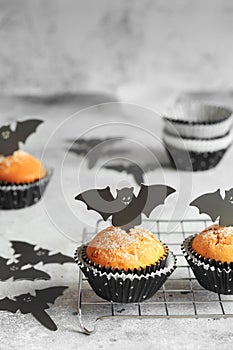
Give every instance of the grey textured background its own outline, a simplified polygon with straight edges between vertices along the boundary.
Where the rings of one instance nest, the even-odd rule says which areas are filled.
[[[0,253],[7,257],[13,256],[9,244],[9,239],[22,239],[52,250],[72,255],[76,245],[80,243],[83,226],[92,230],[99,215],[93,212],[87,212],[84,206],[73,201],[73,197],[80,188],[87,188],[96,184],[100,186],[121,184],[123,180],[137,187],[131,176],[103,170],[101,160],[92,171],[82,159],[66,153],[72,143],[65,140],[69,138],[74,139],[85,133],[88,137],[128,133],[132,140],[149,147],[149,130],[161,141],[162,122],[156,113],[133,105],[104,105],[75,114],[83,109],[102,102],[125,101],[158,110],[165,108],[176,100],[188,97],[208,100],[232,106],[233,64],[232,34],[233,30],[233,3],[229,0],[188,0],[159,1],[149,0],[114,1],[110,0],[78,1],[74,0],[26,1],[0,0],[0,121],[4,122],[30,116],[43,118],[46,122],[28,142],[24,148],[54,168],[54,175],[43,200],[34,207],[15,212],[0,212]],[[0,313],[0,349],[129,349],[133,348],[144,349],[202,349],[210,346],[214,349],[232,349],[232,320],[168,320],[107,321],[101,322],[97,333],[89,338],[77,332],[77,321],[75,316],[77,292],[77,266],[68,265],[48,267],[52,275],[52,282],[0,282],[0,297],[52,285],[68,285],[69,289],[49,311],[60,328],[55,334],[43,328],[28,315],[12,315],[6,312]],[[161,215],[177,217],[199,217],[195,208],[187,209],[189,199],[205,191],[232,187],[232,148],[216,169],[203,173],[177,173],[169,168],[148,172],[148,181],[152,183],[165,178],[166,182],[185,195],[169,199]],[[165,161],[164,150],[160,146],[158,160]],[[129,123],[133,129],[120,128],[123,123]],[[95,316],[98,310],[90,310],[90,316]],[[110,123],[114,121],[119,125],[115,128]]]
[[[43,94],[89,92],[103,92],[109,94],[115,94],[121,99],[156,107],[161,104],[172,101],[174,97],[187,90],[215,90],[219,91],[232,89],[232,71],[233,53],[232,49],[233,15],[233,5],[231,0],[195,0],[156,1],[152,0],[120,0],[116,2],[112,0],[89,0],[83,1],[65,0],[22,0],[18,1],[8,0],[0,0],[0,85],[2,92],[18,94]]]

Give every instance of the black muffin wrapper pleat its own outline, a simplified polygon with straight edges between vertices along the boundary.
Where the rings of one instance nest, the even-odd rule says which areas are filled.
[[[196,278],[202,287],[208,290],[221,294],[228,294],[233,295],[233,263],[228,264],[228,263],[206,258],[195,252],[192,248],[192,242],[196,234],[185,239],[181,247],[182,251]]]
[[[0,209],[10,210],[11,209],[20,209],[31,206],[37,203],[41,198],[44,193],[52,175],[52,170],[47,170],[45,177],[42,178],[31,183],[16,184],[14,183],[0,182]]]
[[[166,266],[166,262],[169,250],[167,246],[161,242],[161,245],[162,243],[164,249],[164,253],[161,257],[155,264],[151,264],[143,268],[137,269],[136,268],[132,270],[130,269],[127,270],[108,267],[98,265],[89,260],[86,254],[86,252],[87,244],[82,246],[81,250],[80,248],[80,253],[83,260],[85,262],[94,268],[97,269],[102,272],[111,273],[115,274],[116,273],[132,274],[133,273],[139,275],[139,276],[143,274],[154,272]]]
[[[176,267],[176,259],[173,253],[169,251],[166,261],[166,266],[154,272],[139,275],[135,273],[131,273],[117,272],[113,273],[111,272],[107,273],[106,271],[94,268],[94,267],[83,260],[81,250],[82,252],[83,245],[76,250],[74,258],[79,267],[86,277],[91,287],[98,296],[109,301],[120,303],[130,303],[141,302],[151,297],[159,290],[170,275],[172,274]]]
[[[171,165],[174,169],[182,170],[187,171],[205,171],[216,167],[223,157],[228,148],[222,149],[217,151],[209,152],[197,152],[180,149],[176,147],[169,145],[165,143],[166,151],[169,157]]]

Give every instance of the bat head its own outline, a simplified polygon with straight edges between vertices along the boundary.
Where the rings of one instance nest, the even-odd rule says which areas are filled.
[[[225,191],[225,200],[233,204],[233,188],[228,191]]]
[[[23,303],[24,303],[28,304],[32,302],[35,297],[34,297],[29,293],[21,295],[18,297],[16,297],[17,300]]]
[[[35,254],[39,257],[47,256],[48,254],[48,250],[40,248],[37,250],[35,250]]]
[[[9,265],[9,267],[10,271],[15,272],[19,270],[20,268],[17,264],[13,263]]]
[[[2,128],[1,126],[0,135],[3,140],[8,140],[10,139],[12,134],[12,130],[8,127],[10,126],[3,126]]]
[[[117,190],[117,199],[121,201],[125,206],[129,205],[133,198],[134,193],[133,192],[134,188],[132,187],[130,188],[123,188],[119,190]]]

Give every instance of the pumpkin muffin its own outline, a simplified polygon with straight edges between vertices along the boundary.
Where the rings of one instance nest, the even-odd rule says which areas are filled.
[[[87,278],[91,286],[98,296],[110,301],[127,303],[142,301],[153,296],[166,280],[169,275],[173,272],[176,266],[176,260],[174,256],[165,245],[160,242],[151,232],[139,227],[132,228],[127,232],[119,227],[110,226],[100,232],[88,243],[77,248],[75,255],[75,260]]]
[[[0,209],[18,209],[27,207],[32,205],[39,201],[46,188],[52,173],[51,171],[47,171],[40,161],[28,153],[19,150],[8,156],[0,156]]]
[[[46,171],[40,161],[31,155],[23,151],[19,150],[10,155],[6,157],[0,155],[0,180],[5,182],[18,184],[23,183],[30,183],[42,178],[46,176]]]
[[[152,264],[155,264],[167,255],[167,248],[150,232],[141,228],[137,228],[131,229],[127,232],[118,227],[111,226],[96,235],[87,246],[86,252],[88,259],[97,265],[125,270],[132,269],[130,270],[144,268]]]
[[[190,236],[184,240],[182,247],[183,252],[197,279],[201,285],[205,288],[220,294],[233,294],[233,227],[221,226],[217,224],[214,224],[194,236]]]
[[[233,260],[233,227],[228,227],[216,225],[213,225],[199,233],[193,240],[192,245],[193,250],[197,253],[206,258],[222,262],[222,263],[227,262],[229,265]]]

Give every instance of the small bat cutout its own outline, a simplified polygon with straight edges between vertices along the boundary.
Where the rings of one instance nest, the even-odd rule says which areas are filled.
[[[34,296],[29,293],[24,294],[14,297],[14,300],[7,297],[0,300],[0,311],[8,311],[12,313],[16,313],[18,309],[22,314],[32,314],[43,326],[52,331],[57,330],[57,326],[51,318],[44,310],[49,309],[48,303],[54,303],[57,298],[62,295],[64,291],[67,287],[51,287],[44,289],[40,290],[36,290],[36,295]]]
[[[213,222],[219,217],[219,225],[224,226],[233,226],[233,188],[228,191],[225,191],[225,196],[223,200],[219,189],[215,192],[205,194],[197,198],[189,204],[198,208],[200,213],[204,213],[210,216]]]
[[[50,276],[45,272],[34,268],[33,267],[22,269],[22,264],[18,263],[14,263],[8,264],[8,259],[6,259],[2,257],[0,257],[0,281],[5,281],[9,279],[9,278],[13,278],[13,281],[18,280],[32,280],[30,281],[39,280],[49,280]]]
[[[136,164],[130,164],[126,165],[122,163],[123,164],[113,164],[105,165],[104,168],[107,169],[114,170],[118,172],[125,172],[128,174],[133,175],[134,178],[137,184],[140,185],[144,180],[144,176],[145,172],[144,168],[143,170]]]
[[[75,199],[82,201],[86,204],[88,210],[93,210],[99,213],[105,221],[112,215],[112,226],[118,226],[127,231],[135,226],[140,225],[142,220],[141,215],[142,213],[149,217],[153,209],[157,207],[158,205],[163,204],[166,198],[175,191],[173,188],[163,185],[155,185],[147,186],[142,184],[137,198],[134,194],[134,187],[117,190],[117,195],[115,199],[112,194],[109,186],[103,189],[95,189],[86,191],[76,196]]]
[[[56,263],[62,264],[67,263],[73,263],[74,261],[72,257],[64,255],[60,253],[55,254],[53,255],[49,255],[50,251],[46,249],[40,248],[36,250],[35,247],[37,246],[26,242],[16,241],[11,241],[12,246],[15,252],[15,254],[18,254],[17,260],[19,261],[19,265],[24,266],[28,264],[32,265],[36,265],[41,261],[43,265],[47,264]]]
[[[42,120],[32,119],[30,120],[26,120],[21,122],[17,122],[16,128],[14,132],[11,128],[11,125],[6,125],[1,127],[0,130],[0,155],[7,156],[9,156],[19,149],[19,143],[21,142],[25,143],[27,139],[32,133],[36,132],[37,127],[43,122]]]

